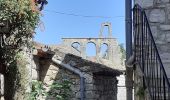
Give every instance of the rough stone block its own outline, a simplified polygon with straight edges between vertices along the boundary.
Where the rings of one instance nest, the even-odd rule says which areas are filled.
[[[94,83],[94,81],[91,77],[87,78],[86,76],[85,83]]]
[[[58,70],[48,70],[46,74],[46,76],[56,76],[58,74]]]
[[[163,61],[165,59],[166,60],[170,59],[170,53],[164,53],[160,54],[160,55]]]
[[[87,91],[85,92],[85,96],[87,99],[92,98],[90,99],[94,98],[94,94],[93,91]]]
[[[85,86],[85,90],[94,90],[95,88],[96,87],[92,84],[86,84]]]
[[[77,92],[76,94],[76,98],[80,98],[80,92]]]
[[[59,69],[59,67],[58,66],[50,65],[49,68],[49,70],[53,70],[58,71]]]
[[[156,3],[168,3],[170,1],[168,0],[157,0]]]
[[[154,3],[154,0],[135,0],[135,4],[139,4],[140,6],[144,8],[148,7],[152,7]]]
[[[159,37],[158,35],[156,42],[155,40],[156,44],[163,44],[164,43],[166,38],[166,34],[159,34]],[[163,32],[162,31],[162,33],[163,33]]]
[[[160,25],[160,29],[164,31],[166,31],[170,30],[170,25]]]
[[[32,79],[34,80],[38,80],[39,79],[37,70],[33,69],[32,70]]]
[[[161,23],[165,22],[165,11],[162,9],[155,9],[151,10],[149,17],[149,21],[152,22],[157,23]]]

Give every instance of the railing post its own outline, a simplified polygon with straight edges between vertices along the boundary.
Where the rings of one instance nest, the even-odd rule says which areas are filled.
[[[126,29],[126,33],[125,31],[126,35],[126,60],[129,59],[129,58],[132,54],[132,0],[125,0],[125,13],[126,19],[125,17],[126,23],[125,25]],[[132,93],[133,87],[133,69],[131,68],[126,67],[126,84],[125,82],[126,86],[126,90],[127,100],[133,100],[133,91]]]

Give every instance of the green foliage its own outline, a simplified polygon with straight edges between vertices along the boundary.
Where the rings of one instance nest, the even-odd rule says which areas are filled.
[[[48,92],[47,93],[44,87],[43,88],[43,83],[40,81],[33,81],[32,86],[32,90],[30,98],[30,100],[36,100],[40,97],[43,96],[52,97],[56,99],[57,100],[69,100],[70,95],[71,91],[71,88],[72,82],[68,80],[63,79],[61,82],[55,82],[51,85],[47,87],[50,87],[50,91]]]
[[[71,89],[72,82],[68,81],[70,80],[63,79],[65,80],[61,80],[63,81],[59,83],[60,82],[54,82],[51,86],[51,91],[49,91],[49,95],[56,98],[56,100],[69,100]]]
[[[12,45],[14,47],[4,46],[4,47],[0,49],[1,56],[2,57],[0,58],[5,60],[0,62],[3,63],[7,65],[10,65],[10,62],[12,62],[15,60],[16,54],[20,49],[23,46],[29,47],[31,43],[30,40],[32,37],[37,24],[38,24],[39,18],[39,13],[33,12],[31,8],[31,5],[30,0],[0,0],[0,22],[3,23],[8,26],[8,32],[6,35],[6,40],[8,40],[7,43]],[[5,24],[6,21],[9,24]]]
[[[140,99],[143,100],[145,95],[145,89],[142,87],[140,85],[136,94],[138,96],[139,96]]]
[[[5,29],[5,33],[4,33],[0,33],[2,35],[3,34],[3,36],[7,44],[6,44],[2,47],[0,47],[0,63],[6,65],[7,72],[6,77],[7,82],[6,82],[10,88],[10,90],[8,87],[7,94],[8,92],[7,96],[8,100],[13,100],[13,99],[17,100],[18,97],[21,100],[25,100],[26,92],[26,86],[28,83],[28,70],[26,69],[27,61],[24,60],[27,60],[23,58],[23,53],[19,52],[24,50],[23,46],[24,47],[30,48],[31,41],[30,40],[32,37],[37,24],[38,24],[39,18],[39,13],[33,12],[31,8],[31,0],[0,0],[0,21],[1,25],[4,25],[8,27],[6,28]],[[2,32],[4,32],[4,30],[0,30]]]
[[[31,7],[30,0],[0,0],[0,21],[8,21],[9,26],[10,30],[10,34],[13,34],[15,39],[16,39],[15,42],[21,42],[25,41],[24,37],[25,38],[31,37],[33,32],[36,27],[37,24],[39,20],[39,14],[32,11]]]
[[[120,44],[119,44],[121,55],[122,53],[121,60],[124,61],[122,60],[126,59],[126,52],[124,48],[124,44],[122,43]]]
[[[32,84],[32,89],[31,93],[30,100],[36,100],[41,96],[45,96],[46,95],[45,88],[43,88],[43,85],[41,81],[33,81]]]

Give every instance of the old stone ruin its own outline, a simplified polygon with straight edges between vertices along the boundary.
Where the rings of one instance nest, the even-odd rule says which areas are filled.
[[[41,81],[46,92],[52,92],[50,93],[56,92],[50,86],[56,82],[61,82],[64,80],[68,80],[72,83],[71,86],[71,90],[69,100],[117,100],[118,86],[117,87],[118,81],[117,76],[121,75],[125,71],[124,62],[121,58],[122,54],[121,54],[119,45],[116,38],[112,37],[111,27],[111,23],[103,23],[102,26],[101,31],[98,38],[63,38],[62,44],[56,45],[45,45],[40,43],[34,42],[34,49],[32,54],[32,60],[30,60],[31,74],[31,81],[37,81],[35,80]],[[88,43],[94,43],[96,48],[96,56],[90,57],[86,56],[86,47]],[[108,37],[103,37],[102,35],[104,26],[109,29],[109,33]],[[42,96],[39,100],[55,100],[54,96]],[[5,93],[4,92],[3,75],[1,75],[1,94]],[[103,44],[107,46],[107,50],[102,55],[100,52]]]

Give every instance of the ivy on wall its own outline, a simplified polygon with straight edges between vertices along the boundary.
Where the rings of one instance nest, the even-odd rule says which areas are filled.
[[[30,52],[31,44],[31,40],[33,36],[35,28],[39,21],[39,19],[40,13],[32,10],[31,0],[0,0],[0,37],[1,39],[0,44],[1,42],[0,51],[0,63],[4,65],[5,65],[6,70],[5,75],[5,93],[4,95],[5,99],[10,100],[27,100],[26,98],[30,97],[29,96],[27,89],[27,85],[29,85],[28,79],[29,74],[27,67],[28,59],[24,59],[28,57],[24,57],[27,51]],[[4,30],[3,26],[4,27],[6,28]],[[24,84],[27,83],[28,83],[28,84]]]
[[[1,56],[1,61],[0,63],[4,63],[6,65],[10,65],[10,61],[11,63],[16,57],[16,53],[20,50],[22,46],[30,47],[31,42],[30,40],[35,32],[34,31],[39,20],[39,15],[41,15],[37,12],[32,11],[31,6],[31,0],[0,0],[0,23],[5,25],[8,26],[8,33],[1,33],[0,34],[3,34],[5,37],[5,41],[11,45],[5,46],[0,48],[0,54],[1,52],[0,58]]]

